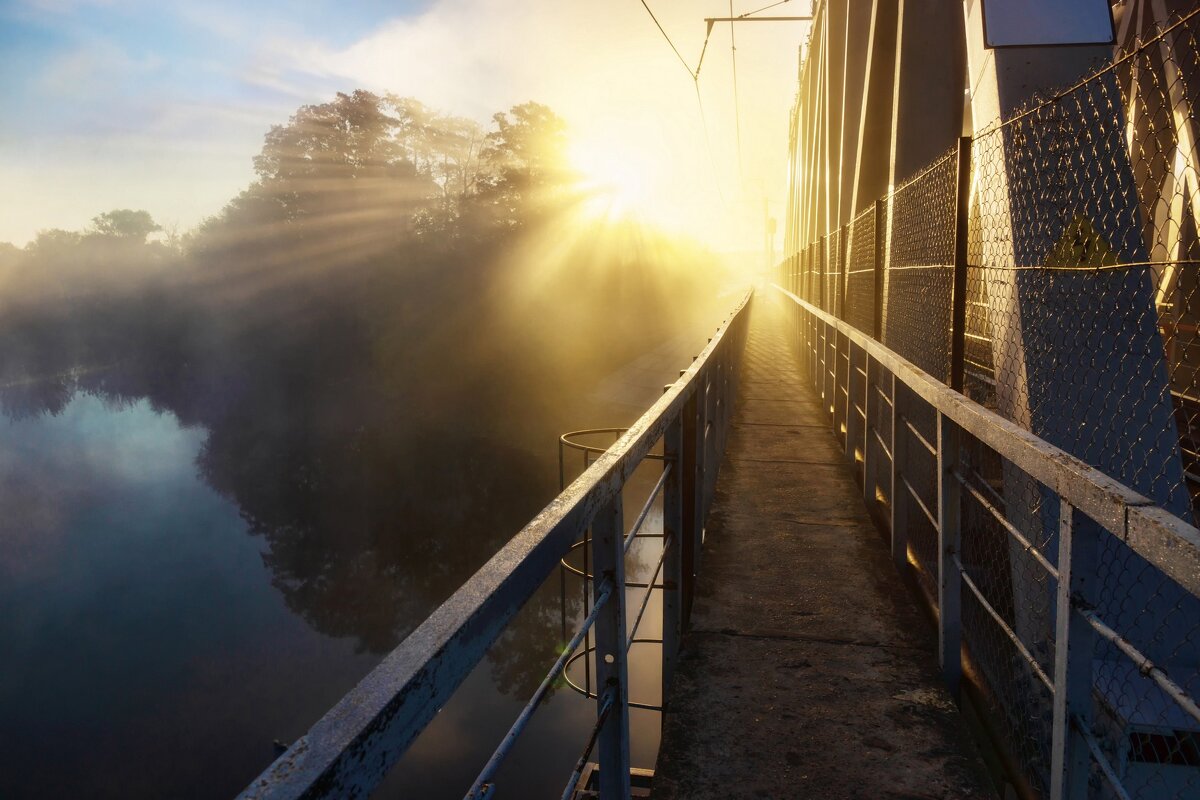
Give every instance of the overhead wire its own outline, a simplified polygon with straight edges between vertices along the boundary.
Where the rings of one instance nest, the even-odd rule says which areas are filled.
[[[739,181],[744,188],[744,174],[741,133],[740,124],[740,107],[738,91],[735,36],[734,31],[734,26],[731,22],[730,26],[731,53],[732,83],[735,117],[735,124]],[[729,0],[729,16],[733,18],[733,0]]]
[[[713,175],[714,184],[717,189],[722,205],[729,211],[729,207],[722,188],[717,169],[715,156],[713,150],[706,117],[697,78],[694,82],[695,92],[701,120],[709,162]]]
[[[682,55],[648,4],[646,0],[640,0],[642,5],[684,68],[692,79],[705,141],[706,149],[713,175],[714,183],[723,206],[728,210],[728,206],[720,181],[707,123],[707,119],[699,87],[699,76],[707,46],[713,27],[713,22],[709,22],[701,52],[696,68],[693,70]],[[740,131],[739,133],[739,151],[740,149]]]
[[[641,3],[670,47],[686,70],[695,78],[699,70],[693,71],[690,67],[665,30],[648,4],[646,0],[641,0]]]
[[[779,1],[752,11],[744,13],[738,16],[738,19],[742,19],[751,17],[762,12],[789,2],[792,0],[777,0]]]

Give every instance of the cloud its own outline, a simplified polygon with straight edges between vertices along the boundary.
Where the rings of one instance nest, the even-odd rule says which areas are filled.
[[[120,85],[161,68],[164,64],[163,59],[154,55],[136,58],[114,43],[106,41],[92,41],[67,52],[51,60],[38,77],[38,83],[42,90],[50,93],[61,99],[95,98],[103,95]]]
[[[700,82],[711,155],[692,82],[638,2],[586,3],[551,0],[440,0],[409,16],[367,19],[332,5],[311,10],[301,23],[287,14],[287,6],[248,8],[221,0],[170,8],[139,5],[139,10],[88,8],[62,0],[48,4],[65,15],[55,26],[65,41],[8,91],[14,119],[1,134],[0,183],[25,189],[19,200],[0,203],[0,240],[25,241],[41,228],[72,225],[110,207],[140,207],[190,228],[237,193],[251,178],[251,163],[270,124],[283,122],[300,104],[326,102],[337,91],[365,88],[416,97],[432,107],[488,122],[492,114],[529,99],[547,103],[565,118],[589,164],[612,164],[624,156],[643,173],[643,193],[655,221],[723,247],[760,242],[764,195],[779,209],[786,186],[787,114],[795,84],[796,49],[807,29],[800,25],[753,25],[737,32],[743,167],[737,154],[727,29],[714,29]],[[695,3],[651,3],[685,57],[698,57],[704,34],[703,17],[728,11],[720,0]]]
[[[543,101],[562,114],[587,147],[630,153],[633,160],[655,166],[649,193],[663,223],[725,246],[761,240],[762,197],[779,201],[786,188],[787,113],[795,81],[795,52],[805,28],[785,25],[757,26],[742,37],[739,65],[741,83],[742,168],[738,165],[729,53],[719,28],[708,52],[701,84],[713,148],[711,158],[692,82],[639,3],[588,4],[538,0],[520,3],[491,0],[437,3],[416,17],[388,21],[349,46],[332,48],[315,38],[266,40],[244,80],[281,90],[317,85],[366,88],[414,96],[434,106],[479,119],[528,99]],[[698,56],[704,35],[703,16],[725,8],[660,4],[659,17],[684,55]]]

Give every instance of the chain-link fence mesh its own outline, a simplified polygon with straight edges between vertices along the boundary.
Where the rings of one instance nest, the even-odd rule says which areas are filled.
[[[1055,571],[1058,499],[1024,472],[972,438],[963,447],[961,504],[962,522],[961,560],[963,572],[962,615],[963,637],[984,689],[984,698],[1026,783],[1043,794],[1047,791],[1051,761],[1053,691],[1050,687],[1054,674],[1054,614],[1057,585]]]
[[[872,206],[860,214],[849,224],[844,320],[865,333],[872,333],[874,329],[876,276],[876,210]]]
[[[1169,18],[1170,1],[1127,3],[1120,47],[1110,66],[976,135],[970,143],[970,194],[963,196],[956,148],[800,257],[810,283],[802,296],[870,336],[881,318],[883,343],[940,381],[953,384],[955,335],[960,337],[963,394],[1132,488],[1190,525],[1200,507],[1200,181],[1200,9]],[[1023,782],[1037,793],[1049,793],[1060,503],[1057,493],[969,436],[962,455],[962,627],[971,671]],[[1200,724],[1193,712],[1200,693],[1200,601],[1123,542],[1084,517],[1078,525],[1098,532],[1096,617],[1147,662],[1097,637],[1092,670],[1094,704],[1087,733],[1113,770],[1108,777],[1093,757],[1089,797],[1118,797],[1112,778],[1135,800],[1200,798]],[[864,436],[871,472],[863,476],[885,509],[906,493],[900,505],[919,584],[936,597],[938,561],[937,500],[936,413],[874,364],[867,392],[877,392]],[[966,262],[956,264],[956,219],[961,203],[967,210]],[[900,482],[891,485],[888,447],[901,448]],[[954,303],[961,303],[962,331],[953,330]],[[965,279],[954,297],[955,267]]]
[[[827,284],[829,291],[826,308],[837,317],[843,314],[845,286],[845,251],[842,231],[836,231],[825,237],[825,247],[827,270]]]
[[[952,293],[955,251],[955,225],[957,213],[958,149],[954,148],[924,171],[892,192],[889,198],[889,226],[883,310],[884,318],[884,344],[944,383],[950,378]]]

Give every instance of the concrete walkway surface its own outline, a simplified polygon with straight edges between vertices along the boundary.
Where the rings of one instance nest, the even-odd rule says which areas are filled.
[[[764,798],[919,800],[992,797],[979,755],[937,671],[935,634],[893,567],[886,543],[867,515],[858,488],[800,370],[781,311],[760,294],[753,307],[737,405],[708,525],[694,610],[667,705],[653,794],[658,800]]]

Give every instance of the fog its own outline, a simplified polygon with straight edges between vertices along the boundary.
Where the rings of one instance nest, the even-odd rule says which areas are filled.
[[[713,299],[735,279],[711,253],[611,212],[565,160],[566,132],[551,110],[531,102],[496,115],[488,127],[439,113],[411,99],[357,92],[304,108],[268,134],[255,164],[258,180],[194,232],[161,231],[148,211],[116,210],[100,213],[87,231],[45,231],[23,249],[0,245],[0,409],[11,421],[54,417],[83,395],[116,410],[145,404],[204,434],[194,465],[205,483],[235,504],[251,535],[259,538],[270,582],[292,612],[320,634],[352,642],[356,652],[379,655],[391,649],[549,500],[557,488],[555,437],[567,429],[629,423],[632,415],[594,397],[599,382],[659,343],[693,331],[698,350],[731,301]],[[0,576],[28,568],[28,535],[75,476],[11,466],[0,486]],[[491,656],[497,689],[523,696],[536,686],[559,644],[557,604],[531,609]],[[663,365],[667,383],[682,363]]]

